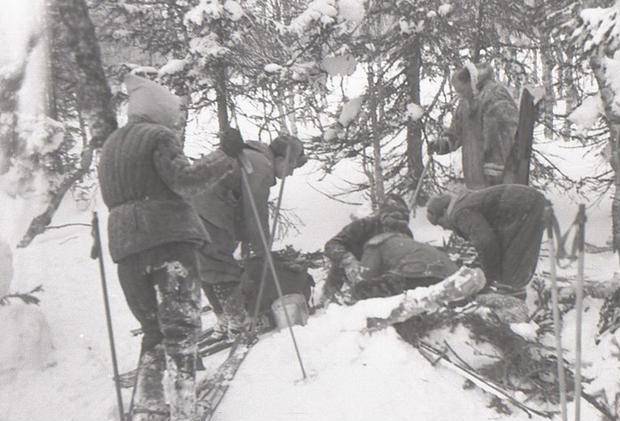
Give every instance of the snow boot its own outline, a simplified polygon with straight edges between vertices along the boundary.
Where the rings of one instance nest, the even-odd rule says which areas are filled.
[[[189,355],[178,354],[173,357],[166,355],[167,368],[166,372],[167,382],[166,392],[170,406],[170,420],[177,421],[195,421],[196,413],[196,391],[195,368],[196,355]]]
[[[169,408],[165,401],[163,385],[163,378],[165,366],[165,352],[163,344],[158,344],[153,348],[143,353],[140,360],[138,369],[134,395],[133,406],[131,410],[131,421],[165,421],[169,420]]]

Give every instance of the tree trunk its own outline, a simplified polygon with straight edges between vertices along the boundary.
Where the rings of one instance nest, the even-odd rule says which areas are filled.
[[[375,203],[382,203],[385,197],[384,177],[382,165],[381,140],[378,113],[379,89],[380,81],[375,79],[375,72],[372,64],[370,64],[368,70],[368,81],[370,100],[370,113],[371,133],[373,156],[373,168],[375,192]]]
[[[220,131],[221,131],[229,127],[228,102],[228,93],[226,85],[226,69],[224,64],[219,64],[216,69],[216,98],[218,122]]]
[[[414,191],[418,183],[423,171],[422,140],[422,134],[420,122],[409,120],[407,124],[407,159],[408,169],[412,182],[410,189]],[[406,76],[409,101],[419,105],[421,94],[420,82],[422,61],[420,43],[417,37],[412,46],[410,55],[407,61]],[[417,196],[416,202],[410,205],[422,204],[426,201]]]
[[[563,71],[564,75],[563,80],[564,92],[566,107],[566,114],[572,112],[578,102],[578,96],[573,65],[574,65],[574,56],[571,51],[566,51],[566,66]],[[564,121],[564,127],[563,131],[567,137],[570,133],[571,122],[567,117]]]
[[[612,154],[610,163],[615,173],[614,184],[615,188],[612,205],[612,223],[613,243],[614,251],[620,251],[620,110],[614,109],[614,103],[617,99],[610,82],[606,77],[606,65],[605,61],[609,59],[602,55],[595,55],[590,58],[590,65],[597,81],[604,106],[605,113],[610,131],[610,143]]]
[[[541,48],[542,70],[542,81],[545,92],[545,97],[543,103],[544,124],[545,128],[544,133],[546,138],[552,139],[554,135],[553,128],[554,122],[553,109],[555,102],[555,95],[553,87],[553,74],[552,72],[554,64],[551,48],[547,45],[546,45]]]
[[[481,55],[482,50],[484,47],[483,42],[484,26],[483,22],[484,18],[484,4],[485,0],[478,0],[478,7],[476,19],[476,30],[475,37],[473,41],[472,49],[471,54],[473,63],[479,63]]]
[[[117,127],[116,113],[112,103],[112,95],[104,72],[99,44],[96,37],[94,26],[90,18],[85,0],[55,0],[50,6],[50,16],[61,29],[66,31],[67,53],[71,55],[77,67],[76,72],[78,87],[78,103],[84,116],[89,130],[90,138],[89,145],[83,150],[79,169],[62,181],[54,191],[50,192],[51,198],[45,211],[33,219],[26,233],[19,246],[26,247],[38,235],[44,232],[46,227],[50,223],[66,192],[90,170],[94,149],[101,147],[106,139]]]

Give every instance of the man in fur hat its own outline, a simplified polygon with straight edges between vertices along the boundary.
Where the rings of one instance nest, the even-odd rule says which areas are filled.
[[[495,80],[492,68],[487,64],[474,65],[471,61],[453,75],[451,82],[460,99],[450,127],[442,138],[429,144],[430,153],[447,154],[462,147],[462,164],[466,187],[475,190],[502,183],[505,178],[504,168],[513,145],[517,128],[519,111],[508,90]]]
[[[218,319],[214,333],[214,337],[228,336],[233,337],[241,331],[248,320],[241,288],[242,269],[232,255],[240,242],[247,256],[264,256],[265,252],[260,235],[260,228],[251,207],[248,189],[242,183],[241,174],[238,169],[230,176],[215,184],[209,189],[195,196],[192,201],[206,230],[211,234],[213,242],[205,245],[200,251],[199,260],[203,291],[208,298]],[[254,199],[265,238],[269,239],[268,201],[271,187],[276,184],[276,179],[290,175],[307,160],[300,140],[294,136],[282,135],[275,138],[269,145],[259,142],[249,141],[240,156],[250,170],[248,177],[249,189]],[[224,135],[236,138],[238,142],[243,142],[237,129],[228,129]],[[223,154],[219,150],[212,155]],[[250,280],[256,282],[261,280]]]
[[[544,227],[544,209],[548,202],[542,193],[528,186],[513,184],[504,184],[490,187],[476,191],[467,190],[457,195],[443,194],[432,197],[427,204],[427,218],[434,225],[439,225],[454,232],[474,245],[477,251],[488,283],[485,290],[525,298],[525,289],[536,269]]]
[[[127,124],[113,132],[105,142],[101,153],[98,171],[102,198],[109,209],[108,230],[110,255],[118,267],[118,277],[129,307],[140,323],[143,333],[132,420],[150,420],[195,421],[195,375],[197,348],[196,340],[200,325],[200,293],[196,250],[210,239],[188,199],[218,179],[229,177],[236,167],[235,157],[241,152],[244,143],[230,139],[221,139],[222,154],[205,158],[192,165],[183,153],[179,135],[185,119],[180,99],[163,86],[134,75],[128,75],[125,79],[129,100]],[[168,374],[169,409],[164,396],[163,370]]]

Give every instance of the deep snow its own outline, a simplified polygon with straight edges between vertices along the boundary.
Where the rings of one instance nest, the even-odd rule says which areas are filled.
[[[411,420],[440,420],[469,419],[483,420],[502,418],[494,410],[486,408],[491,397],[478,389],[464,390],[462,378],[444,368],[434,367],[390,328],[370,336],[361,332],[367,316],[387,315],[384,300],[369,300],[350,307],[332,305],[311,317],[306,327],[294,327],[309,378],[303,382],[287,330],[268,334],[252,349],[215,416],[216,421],[271,420]],[[89,259],[91,241],[89,227],[76,226],[46,232],[28,248],[15,251],[15,278],[12,285],[13,291],[27,291],[43,283],[40,310],[47,322],[54,349],[43,368],[29,368],[2,372],[0,386],[0,421],[73,420],[117,420],[117,415],[98,269],[95,261]],[[326,189],[332,181],[319,182],[310,167],[288,179],[284,206],[295,211],[306,224],[283,241],[309,251],[319,248],[348,221],[358,208],[329,200],[307,187],[308,181]],[[601,300],[587,299],[584,317],[585,374],[596,379],[585,389],[591,393],[601,388],[617,392],[618,362],[611,354],[615,350],[609,337],[596,347],[593,340]],[[130,330],[137,327],[125,303],[116,278],[114,266],[106,254],[106,263],[117,349],[121,371],[132,369],[137,359],[139,339],[131,336]],[[587,242],[603,246],[609,237],[609,197],[588,210]],[[610,253],[586,256],[586,276],[593,279],[609,279],[618,268],[617,258]],[[417,239],[439,243],[447,233],[427,223],[423,209],[419,209],[412,224]],[[66,200],[53,225],[71,222],[90,223],[91,213],[82,211],[70,200]],[[563,229],[572,221],[577,208],[567,195],[552,195]],[[574,314],[572,310],[565,320],[564,346],[571,351],[574,335]],[[222,353],[205,360],[209,374],[224,357]],[[591,407],[583,403],[583,420],[598,419]],[[8,335],[16,334],[17,326],[4,324],[3,331]],[[509,419],[525,420],[528,416],[516,409]],[[100,210],[104,233],[106,214],[99,201],[94,207]],[[465,342],[464,332],[450,339],[451,343]],[[560,274],[575,274],[575,265],[560,270]],[[26,355],[36,352],[36,345],[21,351]],[[543,259],[538,270],[548,270],[548,263]],[[320,282],[323,272],[315,270],[314,275]],[[573,150],[565,149],[555,153],[571,154]],[[209,324],[214,321],[208,315],[203,322]],[[129,391],[125,391],[125,405],[129,400]]]

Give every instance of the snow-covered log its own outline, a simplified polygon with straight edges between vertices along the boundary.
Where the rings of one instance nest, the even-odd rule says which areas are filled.
[[[462,267],[455,273],[439,283],[426,287],[406,291],[400,304],[391,313],[386,319],[368,319],[368,327],[370,331],[381,329],[393,324],[402,322],[420,314],[437,310],[450,303],[460,301],[476,294],[485,286],[486,282],[484,274],[481,269],[477,268]]]

